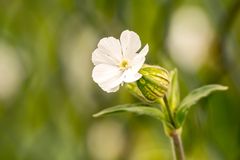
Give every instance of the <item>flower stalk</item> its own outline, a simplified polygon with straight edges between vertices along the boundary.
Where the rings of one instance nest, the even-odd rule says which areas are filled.
[[[163,97],[163,98],[166,108],[169,118],[170,121],[172,126],[175,128],[176,128],[176,126],[171,110],[166,96]]]
[[[170,136],[171,138],[172,143],[172,147],[174,151],[174,156],[176,160],[185,160],[185,158],[183,146],[181,139],[180,133],[177,132],[177,130],[174,130]]]
[[[171,129],[170,133],[169,134],[172,144],[173,153],[174,157],[175,160],[185,160],[184,150],[183,147],[180,135],[179,129],[177,129],[176,123],[175,123],[173,115],[171,110],[166,96],[164,96],[163,99],[164,102],[166,107],[168,117],[169,117],[170,122],[174,129]]]

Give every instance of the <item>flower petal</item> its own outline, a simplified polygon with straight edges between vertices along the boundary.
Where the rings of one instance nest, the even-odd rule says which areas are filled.
[[[141,46],[141,42],[139,37],[135,32],[127,30],[126,30],[124,31],[123,31],[120,37],[121,46],[122,46],[123,57],[127,59],[131,59],[134,55],[140,48]]]
[[[139,55],[146,56],[149,50],[149,48],[148,44],[146,44],[143,49],[139,52]]]
[[[149,50],[149,47],[147,43],[142,50],[134,57],[130,63],[131,63],[132,68],[133,72],[138,72],[141,68],[145,61],[145,57],[147,54]]]
[[[123,73],[119,68],[111,65],[103,64],[99,64],[94,67],[92,74],[93,79],[104,91],[109,92],[113,92],[117,91],[119,86],[123,81],[122,75]]]
[[[102,83],[99,83],[99,86],[105,91],[109,93],[110,92],[114,92],[118,90],[119,89],[119,85],[123,82],[123,73],[121,72],[122,73],[118,72],[120,73],[114,75],[111,79],[109,79],[106,81]]]
[[[109,56],[113,59],[114,59],[114,60],[116,64],[120,62],[122,58],[122,54],[120,42],[119,40],[113,37],[105,37],[100,40],[98,44],[98,48],[102,49],[103,53],[104,53]]]
[[[105,50],[101,48],[97,48],[97,50],[96,48],[92,54],[92,61],[94,65],[103,64],[107,64],[114,65],[116,64],[116,60],[115,60],[110,56],[104,52]]]
[[[114,75],[119,73],[120,71],[120,69],[118,67],[106,64],[98,64],[100,65],[96,65],[93,70],[92,73],[93,80],[97,83],[102,83],[108,80],[109,79],[111,79]]]
[[[135,70],[129,69],[124,72],[124,77],[123,81],[127,83],[134,82],[141,78],[143,76],[139,73],[134,71]]]
[[[120,86],[121,85],[119,85],[115,87],[107,90],[104,90],[109,93],[111,92],[115,92],[119,90]]]

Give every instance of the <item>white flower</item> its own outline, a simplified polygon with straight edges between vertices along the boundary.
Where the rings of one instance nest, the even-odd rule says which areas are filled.
[[[140,70],[145,61],[145,57],[149,49],[147,44],[138,54],[138,51],[141,47],[141,42],[139,36],[133,31],[126,30],[121,33],[120,40],[113,37],[106,37],[101,39],[98,44],[98,48],[93,51],[92,57],[92,61],[95,66],[92,72],[93,79],[104,91],[109,92],[116,92],[119,88],[121,84],[133,82],[141,78],[142,76],[138,71]]]

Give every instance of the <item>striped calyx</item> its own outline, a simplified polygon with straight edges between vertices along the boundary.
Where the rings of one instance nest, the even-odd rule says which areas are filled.
[[[168,89],[169,83],[169,75],[167,70],[161,67],[157,66],[148,65],[144,65],[139,72],[143,76],[137,81],[137,85],[139,89],[145,98],[150,101],[155,101],[158,99],[163,97],[166,93]]]

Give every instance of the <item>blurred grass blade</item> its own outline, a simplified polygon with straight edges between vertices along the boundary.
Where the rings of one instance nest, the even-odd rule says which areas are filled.
[[[122,105],[118,105],[113,107],[107,108],[93,115],[93,117],[98,117],[118,112],[130,112],[135,113],[141,115],[146,115],[155,118],[159,120],[163,120],[164,118],[163,114],[162,113],[159,109],[153,107],[147,106],[140,104],[124,104]]]
[[[196,89],[190,92],[182,101],[179,107],[180,108],[188,108],[195,104],[201,99],[207,96],[213,92],[216,91],[223,91],[228,89],[228,87],[220,85],[214,84],[210,84],[212,85],[206,85]]]
[[[171,108],[171,109],[175,109],[179,104],[180,98],[180,93],[178,81],[178,73],[177,69],[175,69],[171,71],[170,74],[171,81],[170,83],[170,87],[168,92],[168,96],[169,104]]]

